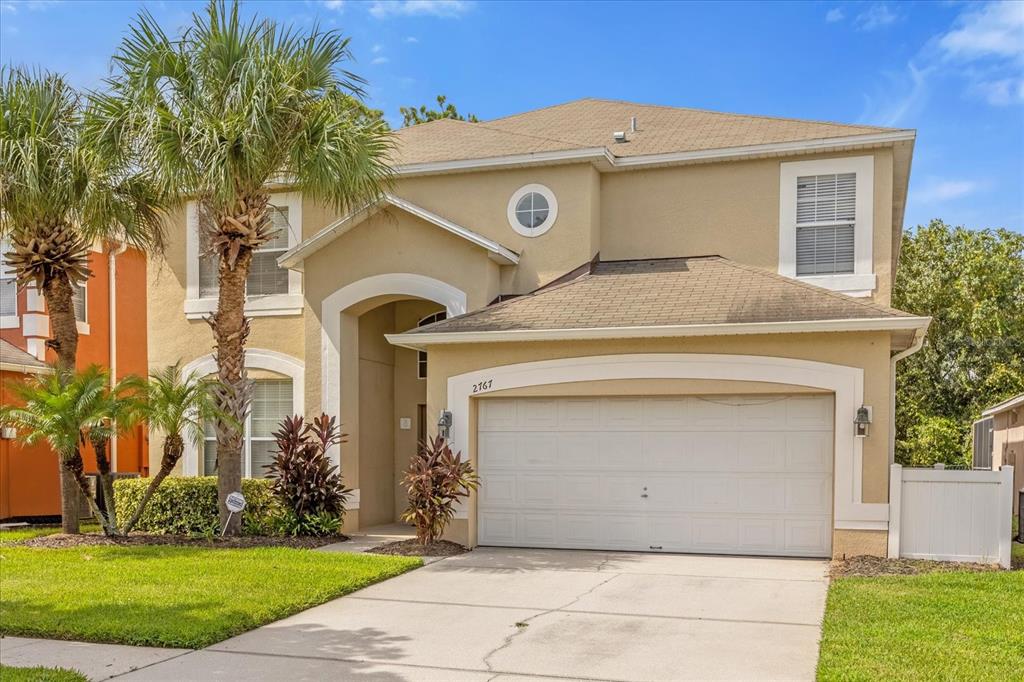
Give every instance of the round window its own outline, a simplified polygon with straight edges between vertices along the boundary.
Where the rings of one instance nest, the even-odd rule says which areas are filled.
[[[510,224],[516,232],[529,237],[536,237],[550,229],[555,220],[557,212],[557,203],[551,190],[541,184],[529,184],[516,191],[511,198],[508,207],[508,217]]]

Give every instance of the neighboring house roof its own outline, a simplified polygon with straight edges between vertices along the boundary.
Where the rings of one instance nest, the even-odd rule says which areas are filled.
[[[710,152],[729,150],[750,154],[802,149],[815,146],[832,147],[915,139],[913,130],[726,113],[598,99],[584,99],[484,122],[474,123],[445,119],[397,130],[397,148],[394,163],[400,171],[449,162],[526,156],[536,160],[570,160],[573,156],[602,158],[613,167],[655,162],[666,155],[691,155],[696,159],[717,155]],[[613,132],[625,132],[626,142],[614,142]],[[630,131],[631,118],[637,118],[637,131]]]
[[[395,344],[416,347],[438,343],[589,338],[623,338],[647,336],[681,336],[823,331],[904,330],[909,342],[917,331],[926,328],[931,318],[918,317],[892,308],[839,294],[718,256],[595,262],[577,276],[480,310],[388,337]]]
[[[378,202],[342,217],[317,232],[280,256],[277,261],[281,267],[300,270],[303,261],[387,206],[393,206],[422,219],[487,250],[492,260],[504,265],[517,264],[519,260],[519,254],[503,245],[455,223],[413,203],[391,194],[385,194]]]
[[[39,360],[34,356],[23,350],[18,348],[6,340],[0,339],[0,370],[27,373],[49,373],[52,369],[44,362]]]
[[[988,417],[1024,405],[1024,393],[1017,396],[1012,397],[997,404],[983,411],[981,416]]]

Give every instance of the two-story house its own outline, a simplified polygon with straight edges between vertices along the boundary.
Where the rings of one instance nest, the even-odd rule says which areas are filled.
[[[145,377],[147,372],[146,315],[146,256],[135,249],[106,248],[98,242],[89,252],[89,265],[92,275],[84,284],[75,287],[73,300],[79,336],[77,363],[79,370],[94,363],[103,366],[119,379],[131,374]],[[15,398],[9,389],[11,382],[23,380],[26,375],[49,372],[56,355],[45,345],[50,333],[49,317],[43,297],[34,286],[17,287],[13,271],[0,260],[0,402],[9,403]],[[57,456],[44,442],[28,446],[14,438],[14,430],[0,432],[0,519],[52,517],[61,515]],[[146,474],[148,465],[146,430],[139,426],[113,440],[110,454],[114,472]],[[96,472],[95,458],[89,445],[84,445],[83,456],[86,472]],[[0,255],[10,249],[0,243]]]
[[[418,440],[450,420],[450,441],[473,460],[483,483],[452,524],[449,537],[467,544],[802,556],[886,553],[895,363],[918,347],[929,321],[888,307],[899,245],[915,132],[586,99],[486,122],[438,121],[399,130],[395,187],[379,204],[342,216],[291,191],[273,194],[281,235],[257,255],[249,282],[248,314],[253,318],[246,360],[257,386],[246,438],[246,474],[259,476],[271,453],[270,430],[289,412],[338,414],[349,437],[337,453],[347,485],[357,490],[346,523],[350,530],[395,521],[406,504],[398,480]],[[200,255],[195,206],[182,209],[164,267],[151,267],[148,316],[151,366],[183,359],[190,370],[212,374],[211,335],[201,317],[216,308],[214,268]],[[216,461],[213,437],[185,454],[183,474],[213,473]]]

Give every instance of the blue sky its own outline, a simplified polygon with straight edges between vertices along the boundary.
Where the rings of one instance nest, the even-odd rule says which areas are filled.
[[[915,128],[918,132],[905,225],[912,226],[936,217],[971,227],[1006,227],[1024,232],[1024,3],[903,2],[743,3],[514,3],[435,0],[376,2],[294,0],[290,2],[247,2],[246,9],[306,27],[316,22],[350,36],[356,62],[351,69],[369,81],[369,101],[397,125],[399,106],[423,104],[442,92],[462,110],[486,119],[587,96],[736,112]],[[63,73],[78,87],[99,87],[110,57],[132,18],[143,4],[170,30],[184,26],[202,3],[182,1],[118,2],[33,0],[0,0],[0,62],[37,65]]]

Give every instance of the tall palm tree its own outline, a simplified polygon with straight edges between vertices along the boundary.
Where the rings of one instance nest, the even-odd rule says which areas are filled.
[[[147,11],[139,14],[115,55],[106,93],[97,97],[97,136],[111,147],[127,144],[148,162],[164,191],[175,192],[198,201],[204,252],[218,257],[218,308],[209,321],[214,334],[219,384],[215,394],[220,410],[232,420],[217,420],[219,510],[228,533],[239,533],[240,517],[229,517],[224,501],[228,494],[241,488],[243,425],[253,391],[244,366],[244,348],[250,325],[244,314],[246,280],[254,251],[276,236],[268,208],[270,184],[285,185],[344,211],[376,199],[388,184],[392,139],[383,120],[368,115],[360,100],[362,79],[340,67],[350,58],[349,40],[336,32],[314,28],[305,34],[268,20],[242,19],[237,1],[229,3],[211,0],[204,13],[196,13],[180,38],[170,38]]]
[[[20,285],[33,284],[41,291],[48,309],[52,337],[48,342],[61,368],[75,368],[78,335],[72,300],[74,285],[84,283],[90,275],[87,256],[92,243],[119,242],[148,251],[159,250],[162,244],[162,201],[147,173],[134,163],[129,148],[98,148],[83,133],[84,107],[80,95],[59,76],[40,71],[4,67],[0,72],[0,234],[13,250],[4,255]],[[61,467],[63,531],[78,532],[76,484],[71,471]]]
[[[111,415],[124,416],[126,412],[113,403],[127,399],[126,395],[133,389],[135,381],[131,379],[118,383],[112,389],[106,371],[94,365],[79,373],[58,365],[51,374],[35,376],[23,382],[11,382],[8,387],[21,405],[6,404],[0,407],[0,423],[17,429],[22,440],[29,445],[45,440],[61,460],[108,535],[117,533],[116,516],[101,511],[93,498],[83,471],[81,448],[86,442],[97,443],[107,441],[114,435],[116,427],[112,425]],[[107,499],[108,508],[113,509],[112,500]]]
[[[152,430],[161,432],[165,435],[160,469],[152,479],[141,501],[121,531],[126,534],[132,530],[141,517],[150,499],[165,478],[171,473],[183,454],[186,438],[199,446],[203,441],[205,420],[230,419],[217,408],[213,395],[214,381],[196,377],[194,374],[182,375],[180,362],[151,375],[142,391],[138,415],[147,421]]]

